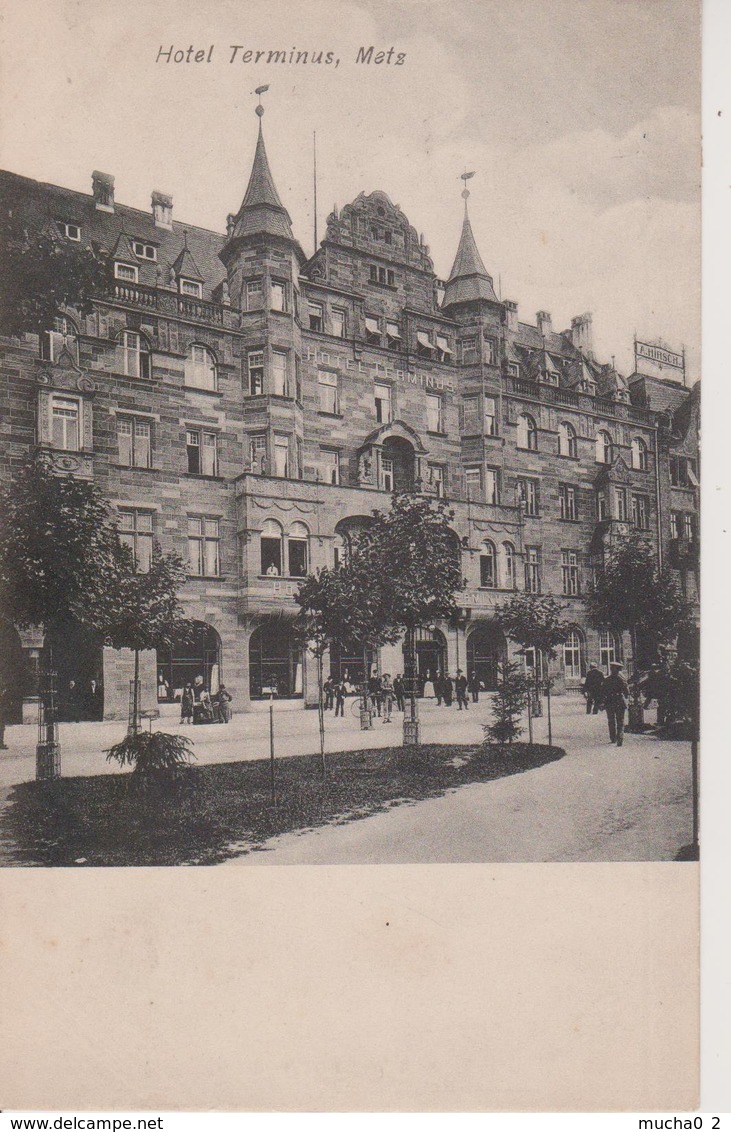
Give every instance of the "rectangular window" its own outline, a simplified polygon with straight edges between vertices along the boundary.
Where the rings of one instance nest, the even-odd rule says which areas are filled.
[[[310,302],[308,305],[309,329],[313,331],[323,332],[324,327],[324,309],[321,303]]]
[[[273,350],[272,355],[272,393],[279,396],[289,396],[288,369],[288,356],[286,352],[278,350]]]
[[[321,448],[320,453],[320,459],[321,481],[332,485],[336,485],[340,484],[340,453],[336,450]]]
[[[696,516],[692,513],[685,513],[683,517],[685,538],[690,542],[694,542],[696,537]]]
[[[188,470],[190,474],[209,476],[218,476],[217,449],[217,434],[197,429],[188,429],[186,435]]]
[[[61,221],[56,221],[62,235],[68,239],[75,242],[79,242],[81,238],[81,229],[79,225],[72,223]]]
[[[338,379],[338,375],[334,373],[326,371],[319,371],[318,379],[319,408],[321,412],[335,415],[339,413]]]
[[[52,423],[51,432],[52,446],[57,449],[69,451],[80,451],[80,405],[78,400],[59,396],[54,396],[52,400]]]
[[[333,308],[331,314],[331,327],[332,335],[339,338],[345,338],[346,334],[346,314],[345,310],[337,308]]]
[[[180,294],[186,297],[198,298],[199,300],[202,296],[202,284],[197,281],[185,279],[180,279],[179,283],[180,289]]]
[[[445,498],[445,470],[443,466],[431,464],[428,467],[428,472],[429,482],[437,497],[438,498]]]
[[[467,499],[478,500],[482,499],[482,468],[479,464],[465,467],[465,483]]]
[[[374,383],[374,389],[375,411],[377,423],[389,423],[392,418],[392,390],[390,385],[379,383]]]
[[[137,467],[148,468],[152,467],[151,454],[151,426],[149,421],[140,418],[130,417],[117,417],[118,458],[119,463],[128,467]]]
[[[428,432],[439,433],[443,432],[443,424],[442,397],[434,394],[426,394],[426,427]]]
[[[627,521],[627,500],[625,488],[614,488],[615,504],[615,518],[620,521]]]
[[[191,575],[212,577],[220,575],[219,538],[219,520],[214,518],[188,516],[188,527],[189,569]]]
[[[471,335],[463,338],[461,345],[461,360],[463,364],[472,364],[478,362],[478,339],[476,335]]]
[[[374,265],[369,265],[369,281],[372,283],[378,283],[378,268]]]
[[[267,470],[267,439],[266,434],[252,434],[249,439],[249,450],[251,470],[254,474],[266,474]]]
[[[119,262],[115,262],[114,267],[114,277],[119,280],[134,283],[138,282],[138,266]]]
[[[497,436],[497,430],[496,399],[487,395],[484,399],[484,412],[485,434],[489,436]]]
[[[398,322],[396,321],[386,320],[386,330],[387,342],[390,349],[397,349],[401,346],[402,339]]]
[[[646,496],[633,494],[632,499],[632,522],[635,527],[645,530],[649,528],[649,514],[648,501]]]
[[[497,344],[495,340],[496,339],[488,338],[485,341],[484,351],[485,349],[485,361],[491,365],[498,365],[498,359]]]
[[[374,345],[381,345],[381,333],[378,319],[371,316],[365,316],[365,335],[367,343]]]
[[[289,438],[286,436],[275,434],[274,445],[274,473],[277,477],[284,478],[289,478]]]
[[[676,539],[680,538],[681,522],[681,514],[678,512],[671,512],[670,517],[670,535],[672,539]]]
[[[423,330],[417,330],[417,354],[422,357],[427,358],[432,358],[434,354],[435,349],[431,340],[431,332]]]
[[[525,515],[535,517],[539,516],[539,489],[538,480],[520,477],[518,481],[519,495],[523,503],[524,511]]]
[[[576,496],[576,490],[574,486],[565,484],[559,484],[560,516],[562,520],[578,520],[578,514]]]
[[[603,491],[597,494],[597,517],[600,522],[608,518],[607,507],[607,498]]]
[[[308,564],[307,559],[307,552],[308,544],[306,538],[294,538],[290,536],[287,541],[288,543],[288,572],[290,577],[296,577],[301,578],[306,577]]]
[[[262,279],[255,279],[253,280],[248,280],[246,284],[246,309],[249,311],[259,310],[263,308],[264,304],[263,297],[263,283]]]
[[[539,549],[535,547],[526,547],[525,570],[525,586],[526,592],[537,594],[541,592],[540,564],[540,558]]]
[[[479,395],[467,395],[463,397],[463,432],[468,435],[480,433],[480,399]]]
[[[251,395],[258,395],[263,393],[264,363],[264,356],[263,351],[258,350],[249,352],[248,357],[248,366],[249,390]]]
[[[393,460],[386,457],[381,457],[381,489],[391,493],[394,489],[394,475]]]
[[[63,316],[58,316],[53,319],[53,328],[44,332],[40,337],[41,356],[44,360],[57,361],[61,352],[65,348],[72,356],[74,360],[78,363],[78,344],[74,328],[71,322]]]
[[[134,557],[138,572],[147,573],[150,567],[153,545],[153,516],[151,512],[134,509],[119,509],[119,537],[121,542],[129,547]]]
[[[562,550],[562,583],[563,593],[568,596],[573,596],[578,594],[580,589],[579,576],[579,568],[578,555],[575,551],[567,550]]]
[[[286,286],[283,282],[275,281],[271,281],[271,310],[276,311],[285,312],[287,308],[286,305]]]
[[[134,252],[139,258],[151,261],[156,261],[157,257],[157,250],[156,246],[151,244],[140,241],[133,241],[133,248]]]
[[[498,469],[489,467],[485,469],[485,503],[496,505],[499,503],[499,473]]]
[[[446,336],[438,334],[436,336],[436,343],[439,360],[442,362],[449,362],[452,357],[452,351],[449,345],[449,342]]]
[[[122,332],[120,348],[121,354],[122,372],[127,376],[138,378],[149,379],[150,375],[150,356],[146,349],[143,349],[143,343],[139,334],[134,331],[126,330]]]

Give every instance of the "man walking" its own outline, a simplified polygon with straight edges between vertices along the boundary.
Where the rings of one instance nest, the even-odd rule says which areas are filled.
[[[602,690],[602,696],[607,716],[610,740],[618,746],[622,746],[623,742],[625,715],[629,700],[629,687],[623,672],[623,665],[618,662],[611,662],[610,667],[610,675],[605,679]]]
[[[379,717],[381,716],[382,699],[381,684],[381,680],[377,673],[373,673],[368,681],[368,690],[373,708]]]
[[[467,679],[463,674],[462,670],[458,669],[455,683],[456,695],[459,710],[468,710],[468,701],[467,697],[468,683]]]
[[[393,690],[396,702],[397,709],[402,712],[404,711],[404,698],[405,692],[403,679],[401,675],[397,675],[394,680],[393,685]]]
[[[391,683],[390,674],[384,674],[382,679],[381,688],[383,707],[383,723],[391,723],[391,719],[394,689]]]
[[[468,683],[468,688],[471,694],[473,703],[479,703],[480,681],[477,672],[473,670],[470,675]]]
[[[605,679],[602,673],[596,664],[592,663],[585,679],[583,688],[583,692],[586,698],[586,714],[597,714],[601,706],[602,692],[605,683]]]
[[[339,716],[344,716],[345,690],[344,680],[340,679],[335,682],[334,687],[335,717]]]

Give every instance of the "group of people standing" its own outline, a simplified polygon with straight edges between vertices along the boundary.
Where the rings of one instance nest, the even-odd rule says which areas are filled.
[[[230,722],[232,711],[231,706],[232,698],[222,682],[219,686],[218,691],[212,695],[206,687],[202,675],[197,675],[192,684],[188,682],[184,686],[181,697],[181,723],[199,724],[221,722],[226,723]]]
[[[459,710],[468,710],[470,698],[473,703],[478,703],[480,691],[484,688],[476,672],[471,672],[468,677],[458,668],[455,678],[448,674],[437,673],[432,681],[430,673],[425,681],[423,694],[425,698],[435,697],[438,706],[446,706],[451,707],[456,698]]]
[[[93,678],[83,684],[74,679],[70,679],[61,697],[60,708],[60,721],[77,723],[83,720],[101,720],[103,716],[103,694],[100,682]]]
[[[596,664],[591,664],[583,685],[582,691],[586,699],[586,714],[597,714],[601,710],[605,710],[607,717],[610,741],[618,746],[623,746],[625,717],[629,701],[629,686],[623,671],[623,665],[619,662],[610,662],[610,675],[605,676]]]

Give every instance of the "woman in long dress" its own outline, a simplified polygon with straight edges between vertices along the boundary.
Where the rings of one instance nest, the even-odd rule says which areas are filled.
[[[435,698],[435,689],[431,671],[432,670],[428,670],[426,676],[423,692],[423,698]]]

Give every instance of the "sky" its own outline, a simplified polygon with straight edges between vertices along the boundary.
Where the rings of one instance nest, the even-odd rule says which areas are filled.
[[[633,336],[687,350],[689,382],[699,377],[700,81],[699,8],[693,0],[219,0],[25,0],[1,0],[0,166],[25,175],[89,192],[94,168],[115,175],[117,200],[147,210],[153,188],[173,194],[175,219],[223,231],[227,213],[237,210],[246,187],[256,139],[255,87],[266,82],[264,129],[273,176],[306,253],[313,252],[313,131],[317,133],[319,238],[330,210],[376,188],[384,190],[426,238],[439,276],[449,275],[462,222],[461,172],[474,170],[469,207],[477,244],[503,298],[517,300],[521,320],[534,323],[538,309],[552,313],[554,329],[565,329],[574,315],[592,311],[597,355],[631,373]],[[338,66],[229,62],[233,44],[252,50],[332,51]],[[156,62],[160,48],[186,49],[191,45],[214,52],[210,63]],[[391,64],[357,64],[358,48],[394,51]]]

